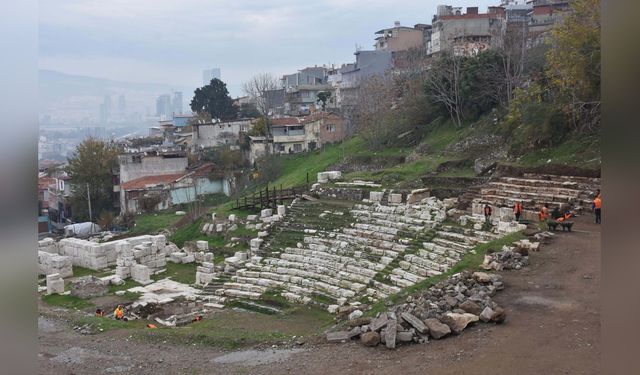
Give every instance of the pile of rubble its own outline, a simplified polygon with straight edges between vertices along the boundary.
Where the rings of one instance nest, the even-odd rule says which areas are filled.
[[[498,271],[505,270],[509,270],[513,269],[518,270],[528,265],[529,263],[529,251],[538,251],[540,243],[538,242],[532,242],[526,238],[513,243],[513,246],[505,246],[498,252],[490,252],[485,256],[481,267],[486,270],[494,270]],[[548,233],[548,235],[553,235],[552,233]]]
[[[502,276],[494,274],[464,271],[438,283],[414,297],[408,297],[406,303],[396,306],[385,312],[378,314],[376,318],[362,318],[361,310],[356,310],[351,313],[349,323],[352,329],[327,333],[328,342],[343,342],[353,339],[358,339],[366,346],[376,346],[381,343],[388,348],[395,348],[398,343],[427,343],[429,338],[440,339],[452,334],[459,334],[471,324],[479,321],[501,323],[505,321],[506,312],[491,299],[497,291],[503,289]]]

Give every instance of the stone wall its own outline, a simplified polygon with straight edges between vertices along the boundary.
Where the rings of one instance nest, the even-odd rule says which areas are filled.
[[[133,247],[149,242],[162,251],[166,245],[166,237],[162,235],[153,236],[149,235],[145,235],[115,241],[100,243],[74,238],[65,238],[56,243],[51,239],[45,239],[39,242],[39,252],[56,254],[70,258],[73,266],[78,266],[95,270],[99,270],[116,265],[116,260],[118,257],[118,250],[122,245]],[[138,260],[144,256],[140,253],[136,253],[140,255],[135,259]],[[47,258],[42,258],[43,262]]]

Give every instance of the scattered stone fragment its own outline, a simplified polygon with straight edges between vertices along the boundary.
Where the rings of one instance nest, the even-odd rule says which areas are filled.
[[[361,335],[361,340],[362,344],[369,347],[373,347],[377,346],[380,342],[380,334],[374,331],[370,331]]]
[[[494,310],[490,320],[497,323],[502,323],[505,321],[506,317],[506,313],[504,309],[500,307],[496,307]]]
[[[484,321],[482,322],[487,322],[491,321],[491,317],[493,316],[494,312],[495,311],[488,306],[484,308],[484,309],[479,316],[480,320]]]
[[[482,307],[480,306],[476,303],[470,300],[466,300],[466,301],[459,305],[460,309],[464,310],[465,312],[470,313],[475,315],[479,315],[482,311]]]
[[[478,321],[479,317],[473,314],[466,313],[462,314],[456,313],[447,313],[442,317],[442,322],[448,325],[451,329],[451,331],[457,334],[461,333],[470,323]]]
[[[326,337],[328,342],[333,342],[331,343],[340,342],[345,342],[350,339],[350,331],[339,331],[335,332],[329,332]]]
[[[355,310],[349,314],[349,320],[352,320],[357,319],[362,317],[363,313],[361,310]]]
[[[423,333],[427,332],[427,328],[422,321],[413,315],[407,312],[403,312],[401,315],[402,319],[408,323],[415,328],[418,332]]]
[[[397,327],[395,319],[390,319],[389,322],[385,331],[385,343],[387,348],[389,349],[393,349],[396,347],[397,331]]]
[[[425,324],[431,337],[435,339],[439,339],[444,337],[450,334],[451,330],[449,326],[441,322],[437,319],[433,318],[425,319]]]

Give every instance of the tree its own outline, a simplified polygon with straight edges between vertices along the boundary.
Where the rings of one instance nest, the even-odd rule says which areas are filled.
[[[332,95],[330,91],[320,91],[322,92],[318,92],[317,96],[316,103],[321,103],[322,110],[324,111],[326,107],[327,102],[328,102]]]
[[[372,149],[380,149],[385,145],[393,138],[391,134],[392,128],[389,124],[390,121],[394,121],[393,109],[395,94],[394,82],[390,75],[379,76],[375,75],[360,83],[357,94],[355,110],[355,124],[358,131]]]
[[[214,77],[209,84],[195,90],[193,99],[190,104],[192,111],[199,113],[205,112],[210,114],[212,119],[218,119],[223,121],[237,118],[237,107],[234,106],[232,98],[230,97],[225,83]]]
[[[567,112],[571,113],[576,128],[585,127],[591,129],[599,124],[600,94],[600,64],[601,57],[600,34],[600,0],[577,0],[572,3],[572,11],[565,16],[562,22],[553,27],[551,40],[552,46],[547,55],[547,65],[546,74],[558,94],[558,98],[568,104]]]
[[[90,198],[92,219],[100,217],[105,211],[114,211],[113,200],[113,170],[117,165],[118,148],[113,144],[104,142],[94,138],[89,138],[78,145],[72,157],[68,159],[67,172],[72,180],[72,194],[71,199],[73,210],[74,220],[79,221],[89,219],[88,198]]]
[[[271,137],[271,127],[269,121],[270,112],[274,106],[274,96],[273,92],[279,88],[278,81],[274,76],[269,73],[263,73],[255,76],[243,84],[243,89],[246,94],[250,96],[255,103],[258,111],[262,116],[263,120],[266,125],[266,131],[268,136]]]
[[[436,58],[431,65],[428,72],[425,76],[425,88],[427,96],[432,103],[442,105],[449,115],[456,126],[462,126],[462,104],[460,92],[461,71],[462,61],[463,57],[457,55],[452,52],[443,52],[442,55]]]
[[[261,115],[259,111],[257,109],[255,104],[251,103],[242,103],[240,106],[239,112],[238,116],[241,118],[256,118],[260,116]]]

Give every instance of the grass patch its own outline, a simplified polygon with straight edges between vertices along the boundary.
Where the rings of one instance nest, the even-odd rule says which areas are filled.
[[[117,291],[127,290],[135,287],[140,286],[142,285],[138,283],[129,278],[123,281],[125,282],[121,285],[109,285],[108,290],[109,294],[113,294]]]
[[[602,163],[600,149],[600,136],[588,136],[580,135],[572,138],[555,147],[542,148],[526,154],[521,157],[515,164],[520,166],[529,167],[544,165],[548,162],[554,164],[565,164],[588,168],[600,168]]]
[[[161,327],[153,330],[141,330],[137,338],[152,342],[160,342],[167,341],[175,344],[208,346],[222,348],[229,350],[261,344],[268,344],[295,336],[309,336],[321,332],[333,323],[333,316],[322,310],[308,306],[295,306],[292,310],[282,314],[267,315],[241,311],[227,310],[216,314],[199,322],[180,327],[172,328]]]
[[[146,321],[142,320],[119,321],[108,317],[101,317],[91,316],[89,317],[83,317],[73,321],[73,325],[80,326],[89,325],[93,333],[100,333],[118,329],[131,329],[144,328],[146,325]]]
[[[90,276],[90,275],[98,277],[102,277],[110,275],[113,272],[110,270],[102,270],[98,271],[78,266],[72,266],[73,272],[73,277],[75,277]]]
[[[480,244],[463,256],[462,260],[446,272],[440,275],[431,277],[424,280],[409,287],[403,289],[399,292],[390,296],[389,299],[392,303],[397,304],[408,296],[413,294],[420,290],[426,289],[455,274],[467,270],[477,270],[482,262],[486,253],[492,248],[497,250],[501,249],[504,245],[508,245],[526,237],[520,232],[515,232],[507,235],[501,238],[484,244]],[[365,312],[365,316],[374,316],[380,312],[386,311],[385,300],[381,300],[372,305],[371,309]]]
[[[62,307],[67,309],[82,310],[94,306],[94,304],[84,299],[70,295],[66,295],[53,294],[42,296],[42,301],[50,305]]]
[[[174,212],[166,213],[149,213],[137,215],[135,218],[135,227],[128,233],[132,235],[155,234],[164,229],[171,227],[183,217],[174,214]]]
[[[186,284],[195,284],[195,277],[196,269],[197,265],[195,263],[181,264],[171,262],[167,262],[166,267],[166,271],[160,274],[154,275],[151,278],[155,281],[169,277],[174,281]]]

